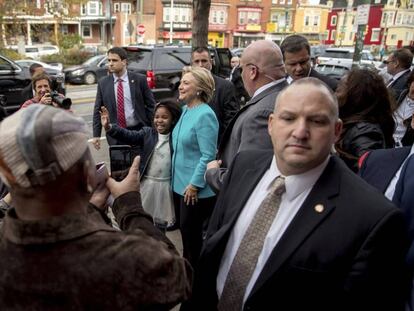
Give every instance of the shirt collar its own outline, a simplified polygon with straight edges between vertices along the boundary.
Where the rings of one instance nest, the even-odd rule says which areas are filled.
[[[290,76],[287,77],[287,82],[290,84],[294,81],[292,77]],[[311,73],[312,67],[309,69],[308,75],[307,73],[307,77],[309,77]]]
[[[329,162],[330,156],[328,156],[321,164],[314,168],[302,174],[294,175],[290,175],[285,177],[286,197],[290,202],[307,189],[312,188],[313,186],[319,178]],[[274,179],[282,175],[278,169],[275,156],[273,156],[272,162],[268,172],[271,177],[270,179],[271,181],[267,187],[271,187],[270,186]]]
[[[255,91],[252,97],[253,98],[261,93],[267,89],[282,82],[286,80],[285,78],[280,78],[282,79],[275,80],[268,83],[264,85]]]
[[[119,77],[114,74],[113,75],[114,81],[115,83],[119,80],[117,79],[122,79],[124,81],[128,81],[128,73],[126,70],[125,73],[120,77]]]
[[[407,72],[411,70],[410,69],[409,67],[408,69],[401,71],[397,73],[392,77],[392,81],[389,82],[394,82],[396,80],[401,76]]]

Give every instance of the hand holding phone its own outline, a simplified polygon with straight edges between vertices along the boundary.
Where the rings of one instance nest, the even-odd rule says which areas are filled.
[[[131,166],[131,146],[127,145],[112,145],[109,147],[110,157],[110,161],[111,175],[115,180],[120,181],[128,174],[128,171]]]

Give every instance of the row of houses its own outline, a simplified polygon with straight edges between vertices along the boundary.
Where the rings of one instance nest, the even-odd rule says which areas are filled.
[[[70,4],[68,0],[25,0],[24,4],[33,8],[30,10],[20,7],[11,13],[1,16],[0,23],[2,40],[5,45],[15,44],[19,37],[25,39],[27,45],[49,41],[61,34],[79,34],[82,38],[85,46],[96,47],[113,45],[173,43],[190,44],[192,36],[192,0],[93,0]],[[308,0],[212,0],[209,15],[209,44],[219,47],[244,47],[256,39],[269,39],[278,43],[289,34],[298,33],[307,36],[311,43],[341,46],[350,46],[354,44],[357,27],[357,7],[368,1],[348,0],[322,1]],[[384,47],[393,49],[405,45],[414,44],[414,0],[370,0],[369,16],[365,34],[364,45],[376,48]]]

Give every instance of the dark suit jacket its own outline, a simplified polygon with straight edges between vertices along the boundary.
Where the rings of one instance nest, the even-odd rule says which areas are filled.
[[[404,90],[408,88],[407,82],[408,78],[411,73],[411,71],[407,71],[397,79],[396,80],[392,82],[392,84],[388,86],[388,88],[394,97],[397,102],[401,95],[401,94]]]
[[[339,158],[332,157],[302,206],[290,224],[270,256],[245,303],[244,310],[269,310],[270,305],[272,309],[285,310],[403,310],[405,294],[408,289],[404,259],[407,248],[407,234],[402,214],[376,190],[348,169]],[[240,152],[234,160],[219,196],[209,226],[196,273],[192,300],[190,304],[191,310],[216,310],[217,297],[216,292],[216,280],[222,256],[231,232],[244,205],[260,179],[270,166],[273,154],[260,151]],[[323,212],[317,213],[314,208],[316,204],[322,204],[324,208]]]
[[[244,150],[255,149],[272,149],[272,143],[268,131],[268,120],[269,116],[274,110],[276,98],[280,91],[288,85],[285,80],[265,90],[251,99],[247,104],[240,109],[231,121],[224,133],[218,148],[217,158],[223,161],[221,169],[211,169],[207,170],[205,175],[207,183],[211,186],[214,191],[218,192],[228,168],[237,152]]]
[[[152,93],[147,84],[146,77],[140,74],[128,72],[128,76],[132,103],[134,107],[134,116],[138,123],[133,129],[138,130],[145,126],[151,127],[153,120],[155,101]],[[110,123],[117,123],[117,115],[116,100],[114,88],[114,79],[112,74],[99,80],[98,84],[93,116],[93,137],[100,137],[102,128],[99,113],[101,106],[105,106],[108,110],[109,113]]]
[[[219,130],[218,143],[222,136],[224,131],[234,116],[240,108],[240,105],[236,98],[235,89],[232,83],[220,77],[213,75],[213,77],[215,84],[215,88],[214,95],[212,99],[209,104],[215,113],[219,122]]]
[[[317,70],[311,69],[311,71],[309,77],[314,77],[322,81],[330,87],[332,91],[335,91],[337,87],[338,83],[338,81],[327,76],[321,74],[316,71]]]
[[[394,176],[406,158],[409,154],[411,147],[406,147],[402,148],[380,149],[370,151],[362,163],[359,174],[363,179],[383,193],[385,192]]]

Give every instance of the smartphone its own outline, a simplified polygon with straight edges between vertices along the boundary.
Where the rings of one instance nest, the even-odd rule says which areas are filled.
[[[96,189],[98,189],[103,188],[106,184],[107,178],[108,180],[109,174],[107,168],[104,162],[99,162],[101,163],[96,164],[96,174],[97,184]]]
[[[111,176],[116,180],[122,180],[126,175],[132,163],[131,146],[127,145],[109,145],[110,158],[110,162]]]

